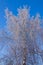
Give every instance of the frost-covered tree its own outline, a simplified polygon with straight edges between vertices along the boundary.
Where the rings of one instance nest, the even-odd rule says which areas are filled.
[[[41,25],[42,19],[41,19],[39,14],[36,14],[35,18],[34,16],[30,16],[30,8],[29,8],[23,7],[25,8],[20,8],[19,7],[17,16],[13,15],[14,14],[7,9],[5,11],[6,17],[5,15],[6,21],[7,32],[5,31],[3,31],[3,34],[2,32],[4,39],[5,37],[4,41],[6,38],[6,42],[5,42],[8,48],[9,53],[8,56],[9,57],[13,60],[13,65],[43,65],[43,58],[42,53],[43,55],[43,48],[42,50],[43,44],[43,27],[41,27]],[[1,37],[0,40],[1,42]]]

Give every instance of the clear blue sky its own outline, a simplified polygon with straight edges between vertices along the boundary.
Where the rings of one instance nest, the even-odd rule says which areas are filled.
[[[5,23],[4,14],[5,16],[4,10],[7,6],[9,9],[10,10],[16,15],[17,13],[17,7],[18,9],[21,5],[21,7],[24,5],[30,6],[31,8],[31,15],[36,15],[37,12],[39,12],[42,17],[43,15],[43,0],[0,0],[0,28],[4,26],[5,25],[4,21]]]
[[[21,6],[22,7],[23,5],[26,5],[31,7],[31,12],[30,13],[31,13],[31,15],[36,15],[37,12],[40,13],[41,16],[43,17],[43,0],[0,0],[0,29],[3,29],[5,27],[5,19],[4,19],[5,12],[4,12],[5,8],[7,8],[14,13],[12,13],[16,15],[17,14],[17,8],[19,8]],[[7,48],[6,46],[3,48],[3,50],[2,50],[2,54],[0,53],[0,57],[2,57],[4,54],[7,54],[8,55],[7,52],[8,52],[8,50],[6,50]],[[3,43],[0,44],[6,43],[6,40],[4,40],[4,42],[2,41]],[[43,49],[43,45],[40,44],[41,46],[40,46]],[[39,63],[41,61],[39,56]],[[39,65],[42,65],[42,64],[39,64]],[[8,42],[7,43],[8,43]],[[1,46],[1,45],[0,45]],[[8,48],[9,49],[9,48]],[[2,56],[1,55],[2,55]]]

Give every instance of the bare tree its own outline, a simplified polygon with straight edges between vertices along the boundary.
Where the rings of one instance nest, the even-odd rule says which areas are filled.
[[[38,45],[38,41],[37,40],[38,38],[41,38],[41,40],[43,42],[43,33],[42,34],[43,30],[42,30],[43,28],[41,28],[41,25],[40,25],[42,20],[41,19],[39,14],[36,15],[36,17],[33,16],[31,17],[30,15],[30,8],[26,8],[25,6],[24,8],[20,8],[20,9],[18,9],[18,13],[17,16],[13,15],[14,14],[7,9],[5,11],[6,16],[5,17],[6,18],[6,27],[7,27],[8,31],[6,32],[5,31],[3,33],[3,37],[6,38],[6,40],[8,43],[7,44],[10,47],[10,51],[9,52],[11,52],[11,54],[10,57],[12,57],[14,61],[16,59],[16,63],[14,65],[35,65],[36,64],[39,65],[37,62],[39,61],[37,59],[35,55],[40,56],[42,58],[42,62],[43,62],[42,53],[43,53],[43,50],[40,49],[39,45]],[[10,33],[8,33],[8,35],[7,35],[7,32],[9,31]],[[40,44],[41,44],[41,41]],[[10,42],[10,41],[12,41]],[[0,39],[1,40],[1,39]],[[39,40],[40,41],[40,40]],[[15,62],[15,61],[14,62]]]

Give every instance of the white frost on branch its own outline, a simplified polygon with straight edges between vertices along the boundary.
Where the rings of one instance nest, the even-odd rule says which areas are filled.
[[[10,51],[11,52],[11,59],[13,57],[14,63],[16,61],[15,65],[28,65],[28,63],[32,65],[33,64],[33,65],[36,64],[37,65],[39,64],[39,62],[38,59],[36,57],[35,54],[38,56],[39,55],[41,58],[40,62],[43,62],[43,59],[41,54],[43,53],[42,50],[39,48],[39,46],[38,46],[37,38],[42,38],[42,40],[41,40],[43,42],[42,40],[43,40],[43,33],[42,33],[43,32],[43,29],[41,28],[40,23],[41,23],[41,18],[40,18],[40,15],[38,14],[34,17],[34,16],[30,16],[30,8],[29,9],[25,7],[23,8],[18,9],[18,13],[17,16],[13,15],[13,13],[8,10],[8,8],[5,10],[5,14],[6,15],[5,18],[6,18],[6,27],[7,27],[7,29],[11,33],[9,36],[6,34],[6,32],[4,32],[4,34],[3,34],[6,39],[7,44],[11,50]],[[41,44],[41,41],[39,45]],[[24,59],[24,58],[26,58]],[[42,33],[42,34],[41,33]],[[40,55],[39,54],[40,54]],[[15,59],[15,60],[14,59]],[[42,60],[42,61],[41,61]],[[37,63],[38,62],[38,63]],[[26,64],[27,63],[27,64]],[[41,64],[40,65],[41,65]]]

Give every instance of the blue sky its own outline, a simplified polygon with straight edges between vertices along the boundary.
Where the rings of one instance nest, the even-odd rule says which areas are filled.
[[[0,28],[4,27],[5,23],[4,15],[5,15],[4,9],[6,8],[10,8],[8,9],[11,10],[13,13],[14,14],[16,15],[17,13],[17,7],[18,9],[21,5],[21,7],[24,5],[30,6],[31,8],[31,12],[30,10],[31,15],[36,15],[37,12],[40,13],[40,14],[43,18],[43,0],[0,0]]]
[[[19,8],[20,6],[23,7],[23,5],[27,5],[29,7],[30,5],[31,9],[30,9],[31,10],[30,13],[31,15],[36,15],[36,13],[40,13],[40,14],[43,17],[43,0],[0,0],[0,30],[4,28],[6,23],[5,23],[5,19],[4,16],[5,16],[5,12],[4,11],[7,7],[9,10],[13,12],[14,15],[16,15],[17,14],[17,8]],[[7,47],[6,46],[3,48],[2,53],[0,54],[0,57],[2,57],[4,53],[6,53],[6,55],[8,50],[6,50]],[[6,43],[6,40],[4,40],[5,42],[2,43],[1,44]],[[43,49],[43,48],[42,48],[43,46],[42,45],[39,46]],[[9,41],[7,42],[8,43]],[[0,47],[1,48],[1,47]],[[9,49],[9,48],[8,48]],[[1,55],[2,55],[2,56]],[[40,60],[40,59],[39,60]],[[39,61],[40,62],[40,61]]]

